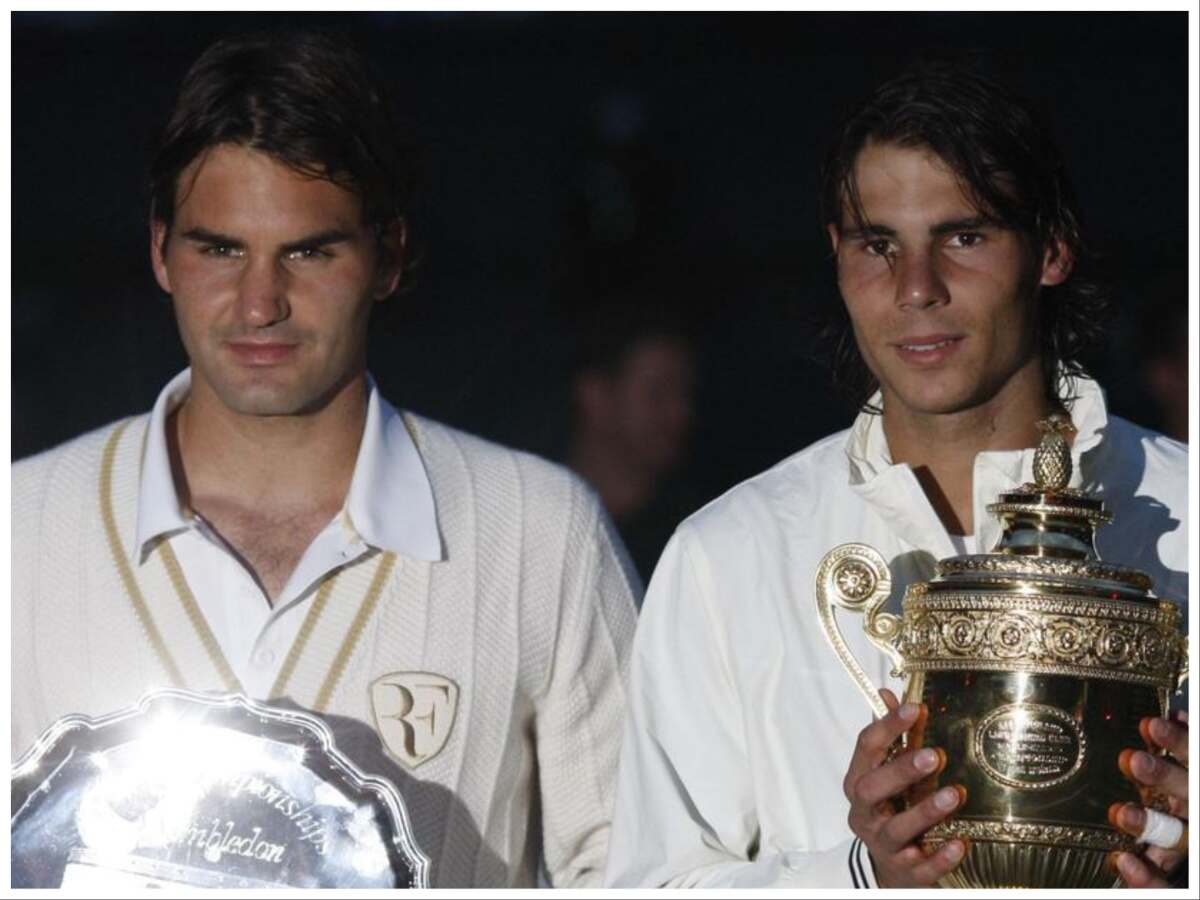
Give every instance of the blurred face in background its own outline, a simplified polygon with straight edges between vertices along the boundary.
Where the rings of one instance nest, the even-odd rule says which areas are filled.
[[[683,458],[692,424],[695,386],[695,362],[693,349],[685,339],[667,337],[648,337],[637,340],[614,372],[590,372],[582,376],[578,392],[581,413],[588,427],[598,433],[613,450],[621,453],[629,463],[650,471],[664,473],[677,465]]]
[[[839,285],[863,359],[880,384],[886,411],[917,416],[951,414],[986,404],[1017,379],[1042,381],[1036,334],[1038,287],[1062,282],[1070,272],[1069,259],[1037,259],[1025,236],[989,218],[965,195],[953,170],[927,148],[868,142],[856,161],[854,175],[865,221],[859,225],[848,208],[843,210],[842,222],[828,226],[837,259]]]

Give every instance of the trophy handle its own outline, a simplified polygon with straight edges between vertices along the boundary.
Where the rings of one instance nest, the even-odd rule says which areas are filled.
[[[879,611],[891,592],[890,570],[883,558],[876,550],[864,544],[848,543],[834,548],[821,559],[815,579],[816,604],[824,634],[838,657],[877,715],[883,717],[890,711],[875,686],[851,652],[842,635],[834,615],[834,606],[864,614],[864,630],[871,641],[888,655],[898,670],[902,664],[902,658],[895,643],[899,633],[901,621],[899,617]]]

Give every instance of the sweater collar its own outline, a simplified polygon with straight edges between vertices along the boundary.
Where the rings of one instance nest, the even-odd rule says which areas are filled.
[[[435,561],[443,558],[432,489],[422,458],[402,415],[382,397],[373,379],[368,376],[370,389],[363,435],[347,496],[339,516],[368,545],[414,560]],[[151,412],[142,459],[136,537],[131,549],[132,563],[139,564],[151,540],[192,528],[194,522],[181,503],[173,480],[166,438],[166,418],[187,398],[191,382],[190,368],[173,378],[161,391]]]

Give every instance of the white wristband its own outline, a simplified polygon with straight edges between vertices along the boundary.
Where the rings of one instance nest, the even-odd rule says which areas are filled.
[[[1162,813],[1152,809],[1145,809],[1146,819],[1139,841],[1162,848],[1171,849],[1177,849],[1184,832],[1184,826],[1181,820],[1173,816]]]

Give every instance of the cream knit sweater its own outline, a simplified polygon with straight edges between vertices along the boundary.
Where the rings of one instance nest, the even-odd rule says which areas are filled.
[[[625,673],[635,620],[632,594],[638,587],[607,518],[590,492],[566,471],[529,455],[507,450],[416,416],[406,416],[432,484],[444,551],[442,562],[417,562],[372,551],[341,571],[318,615],[309,617],[290,654],[293,669],[277,695],[326,715],[340,747],[365,770],[391,778],[404,796],[419,844],[432,861],[433,886],[525,886],[535,883],[539,844],[554,886],[586,886],[598,883],[605,861],[625,695]],[[152,552],[122,573],[116,546],[128,549],[134,537],[141,450],[148,416],[127,421],[114,441],[115,424],[13,465],[12,746],[15,758],[56,718],[71,713],[100,715],[134,704],[146,690],[175,684],[196,690],[229,690],[232,686],[215,663],[198,610],[181,601],[162,553]],[[442,751],[412,769],[384,750],[376,737],[369,685],[394,672],[435,672],[459,686],[454,722]]]

